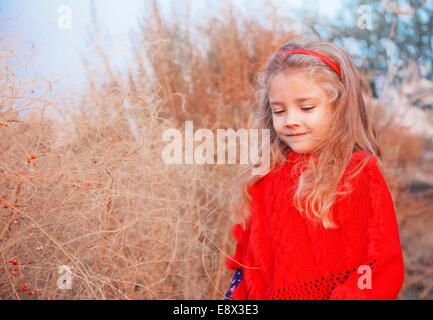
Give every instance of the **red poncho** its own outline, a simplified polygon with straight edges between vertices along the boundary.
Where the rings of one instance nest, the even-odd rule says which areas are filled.
[[[292,166],[306,157],[289,151],[288,160],[280,171],[273,170],[249,188],[252,197],[251,215],[245,231],[238,223],[233,228],[233,235],[237,242],[235,255],[226,259],[226,266],[231,269],[242,268],[243,279],[233,292],[232,299],[395,299],[403,283],[404,273],[403,259],[395,211],[392,198],[384,178],[377,165],[377,158],[373,155],[361,172],[350,182],[353,190],[350,195],[338,196],[333,206],[332,219],[339,227],[335,229],[326,229],[320,224],[315,224],[303,217],[291,203],[299,174],[291,175]],[[354,152],[342,178],[347,176],[349,169],[369,154],[365,152]],[[338,189],[342,186],[341,180]]]

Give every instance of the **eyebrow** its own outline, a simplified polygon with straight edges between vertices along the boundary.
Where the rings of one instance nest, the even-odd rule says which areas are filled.
[[[296,101],[294,102],[298,103],[303,102],[309,100],[318,100],[317,98],[309,97],[301,97],[294,100]],[[278,101],[271,101],[270,104],[273,105],[277,105],[284,106],[286,105],[282,102]]]

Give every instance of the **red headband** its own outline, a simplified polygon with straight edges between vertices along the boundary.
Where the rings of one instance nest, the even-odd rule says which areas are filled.
[[[341,75],[340,70],[338,66],[335,62],[328,58],[314,51],[303,49],[293,49],[284,52],[285,55],[292,54],[303,54],[310,55],[316,57],[320,59],[327,64],[335,71],[340,75]]]

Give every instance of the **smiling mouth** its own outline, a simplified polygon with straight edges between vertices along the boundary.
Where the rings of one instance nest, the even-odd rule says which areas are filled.
[[[305,133],[303,133],[299,134],[287,135],[287,136],[291,137],[302,136],[300,135],[305,135]]]

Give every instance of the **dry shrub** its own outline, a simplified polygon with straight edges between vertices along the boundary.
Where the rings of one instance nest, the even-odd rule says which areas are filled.
[[[81,100],[87,107],[70,116],[72,123],[57,123],[36,113],[18,117],[6,100],[2,100],[2,117],[9,126],[1,128],[0,187],[2,196],[1,235],[1,250],[4,268],[8,271],[1,274],[1,298],[6,299],[21,299],[30,297],[20,289],[25,282],[31,290],[38,289],[36,296],[41,299],[173,299],[221,298],[224,292],[217,290],[226,286],[218,280],[224,272],[223,267],[230,224],[227,196],[230,192],[227,178],[222,176],[222,168],[193,165],[166,165],[162,160],[162,131],[173,126],[172,121],[159,117],[160,103],[148,102],[153,99],[148,91],[138,94],[133,98],[137,103],[126,108],[127,102],[119,97],[126,97],[130,92],[128,84],[119,80],[117,84],[94,90]],[[58,285],[58,267],[64,265],[71,267],[74,275],[71,290],[59,290]],[[15,266],[7,262],[12,259],[17,261],[19,270],[11,274]],[[134,119],[138,124],[133,131],[129,119]]]
[[[396,71],[404,75],[402,82],[389,88],[385,87],[383,96],[379,99],[374,99],[368,83],[373,72],[361,74],[367,107],[377,129],[378,139],[383,151],[382,160],[384,168],[384,174],[394,200],[404,258],[405,270],[405,277],[402,289],[399,294],[398,299],[431,299],[433,295],[433,274],[432,235],[430,230],[433,226],[432,210],[433,206],[433,192],[432,183],[433,163],[432,159],[423,160],[424,153],[433,151],[431,144],[432,138],[431,120],[433,114],[431,109],[423,112],[424,118],[431,121],[415,121],[412,126],[404,125],[401,120],[411,120],[413,105],[416,100],[423,100],[426,104],[433,99],[432,91],[425,89],[433,87],[432,82],[422,78],[413,62],[409,61],[408,67],[404,67]],[[422,128],[423,135],[413,133]],[[391,83],[393,76],[388,75],[387,82]]]
[[[279,17],[274,11],[271,17],[274,22],[271,29],[263,26],[256,20],[243,16],[230,4],[222,8],[224,20],[211,16],[208,22],[192,27],[190,21],[185,22],[174,18],[171,23],[163,19],[157,5],[153,1],[152,11],[140,21],[140,32],[134,41],[133,49],[137,73],[134,83],[137,88],[143,88],[148,84],[139,77],[147,72],[157,80],[160,87],[159,96],[165,101],[165,114],[174,118],[178,126],[182,126],[185,120],[193,120],[195,124],[209,129],[220,128],[249,128],[253,116],[251,107],[254,102],[254,93],[252,89],[255,74],[272,52],[280,46],[282,41],[286,41],[297,35],[291,31],[283,31],[292,21],[286,17]]]
[[[29,85],[18,85],[6,59],[2,59],[2,91],[1,118],[9,126],[1,128],[1,177],[0,188],[2,196],[1,247],[3,266],[8,272],[2,273],[0,294],[3,299],[23,299],[31,297],[20,290],[24,283],[41,299],[198,299],[203,298],[222,299],[231,276],[224,267],[224,260],[232,248],[228,248],[231,226],[229,201],[231,193],[228,178],[236,172],[235,166],[166,165],[162,160],[162,134],[165,129],[179,127],[180,109],[173,114],[165,112],[172,105],[159,90],[152,76],[135,69],[126,78],[113,71],[106,55],[102,52],[105,71],[100,79],[89,76],[89,90],[79,99],[73,99],[59,111],[56,100],[49,100],[37,82],[31,85],[39,90],[38,96],[26,96],[18,102],[20,91],[27,92]],[[69,266],[73,271],[72,289],[60,291],[57,281],[61,278],[57,268],[64,265]],[[54,120],[38,110],[57,110],[64,121]],[[27,114],[18,114],[18,104],[24,102],[30,107]],[[204,110],[208,103],[195,102]],[[19,271],[9,262],[17,260]],[[176,81],[177,72],[171,74],[172,82]],[[158,78],[162,88],[167,84]],[[36,106],[39,101],[44,101],[43,106]],[[214,102],[213,108],[220,107]]]
[[[257,21],[242,17],[234,8],[228,7],[223,19],[212,18],[208,23],[184,30],[184,24],[175,20],[171,25],[166,22],[155,5],[149,16],[145,18],[133,43],[134,58],[126,76],[115,71],[108,56],[95,44],[102,66],[97,73],[87,64],[88,90],[77,97],[70,95],[69,100],[60,107],[60,100],[49,95],[53,89],[50,83],[19,81],[7,58],[1,58],[1,75],[0,120],[9,126],[0,125],[0,251],[4,272],[0,274],[0,299],[222,299],[233,275],[224,266],[225,258],[234,251],[234,242],[231,238],[233,179],[238,169],[236,165],[167,165],[162,160],[162,135],[165,129],[176,128],[182,131],[186,120],[194,120],[194,128],[209,128],[216,134],[216,128],[250,128],[254,110],[254,75],[271,52],[297,34],[284,29],[292,20],[273,13],[269,18],[271,27],[265,27]],[[404,163],[415,161],[421,149],[418,138],[386,122],[379,129],[381,142],[386,153],[384,163],[402,169]],[[59,266],[70,266],[73,274],[71,290],[59,289]],[[399,218],[406,210],[412,210],[415,202],[396,193],[398,178],[390,186],[397,198]],[[373,107],[371,93],[366,90],[367,105],[377,123],[385,117],[381,107]],[[2,39],[2,53],[10,48]],[[29,286],[26,291],[20,290],[25,283]],[[27,295],[29,290],[36,291],[34,296]],[[24,105],[27,113],[21,112]]]

